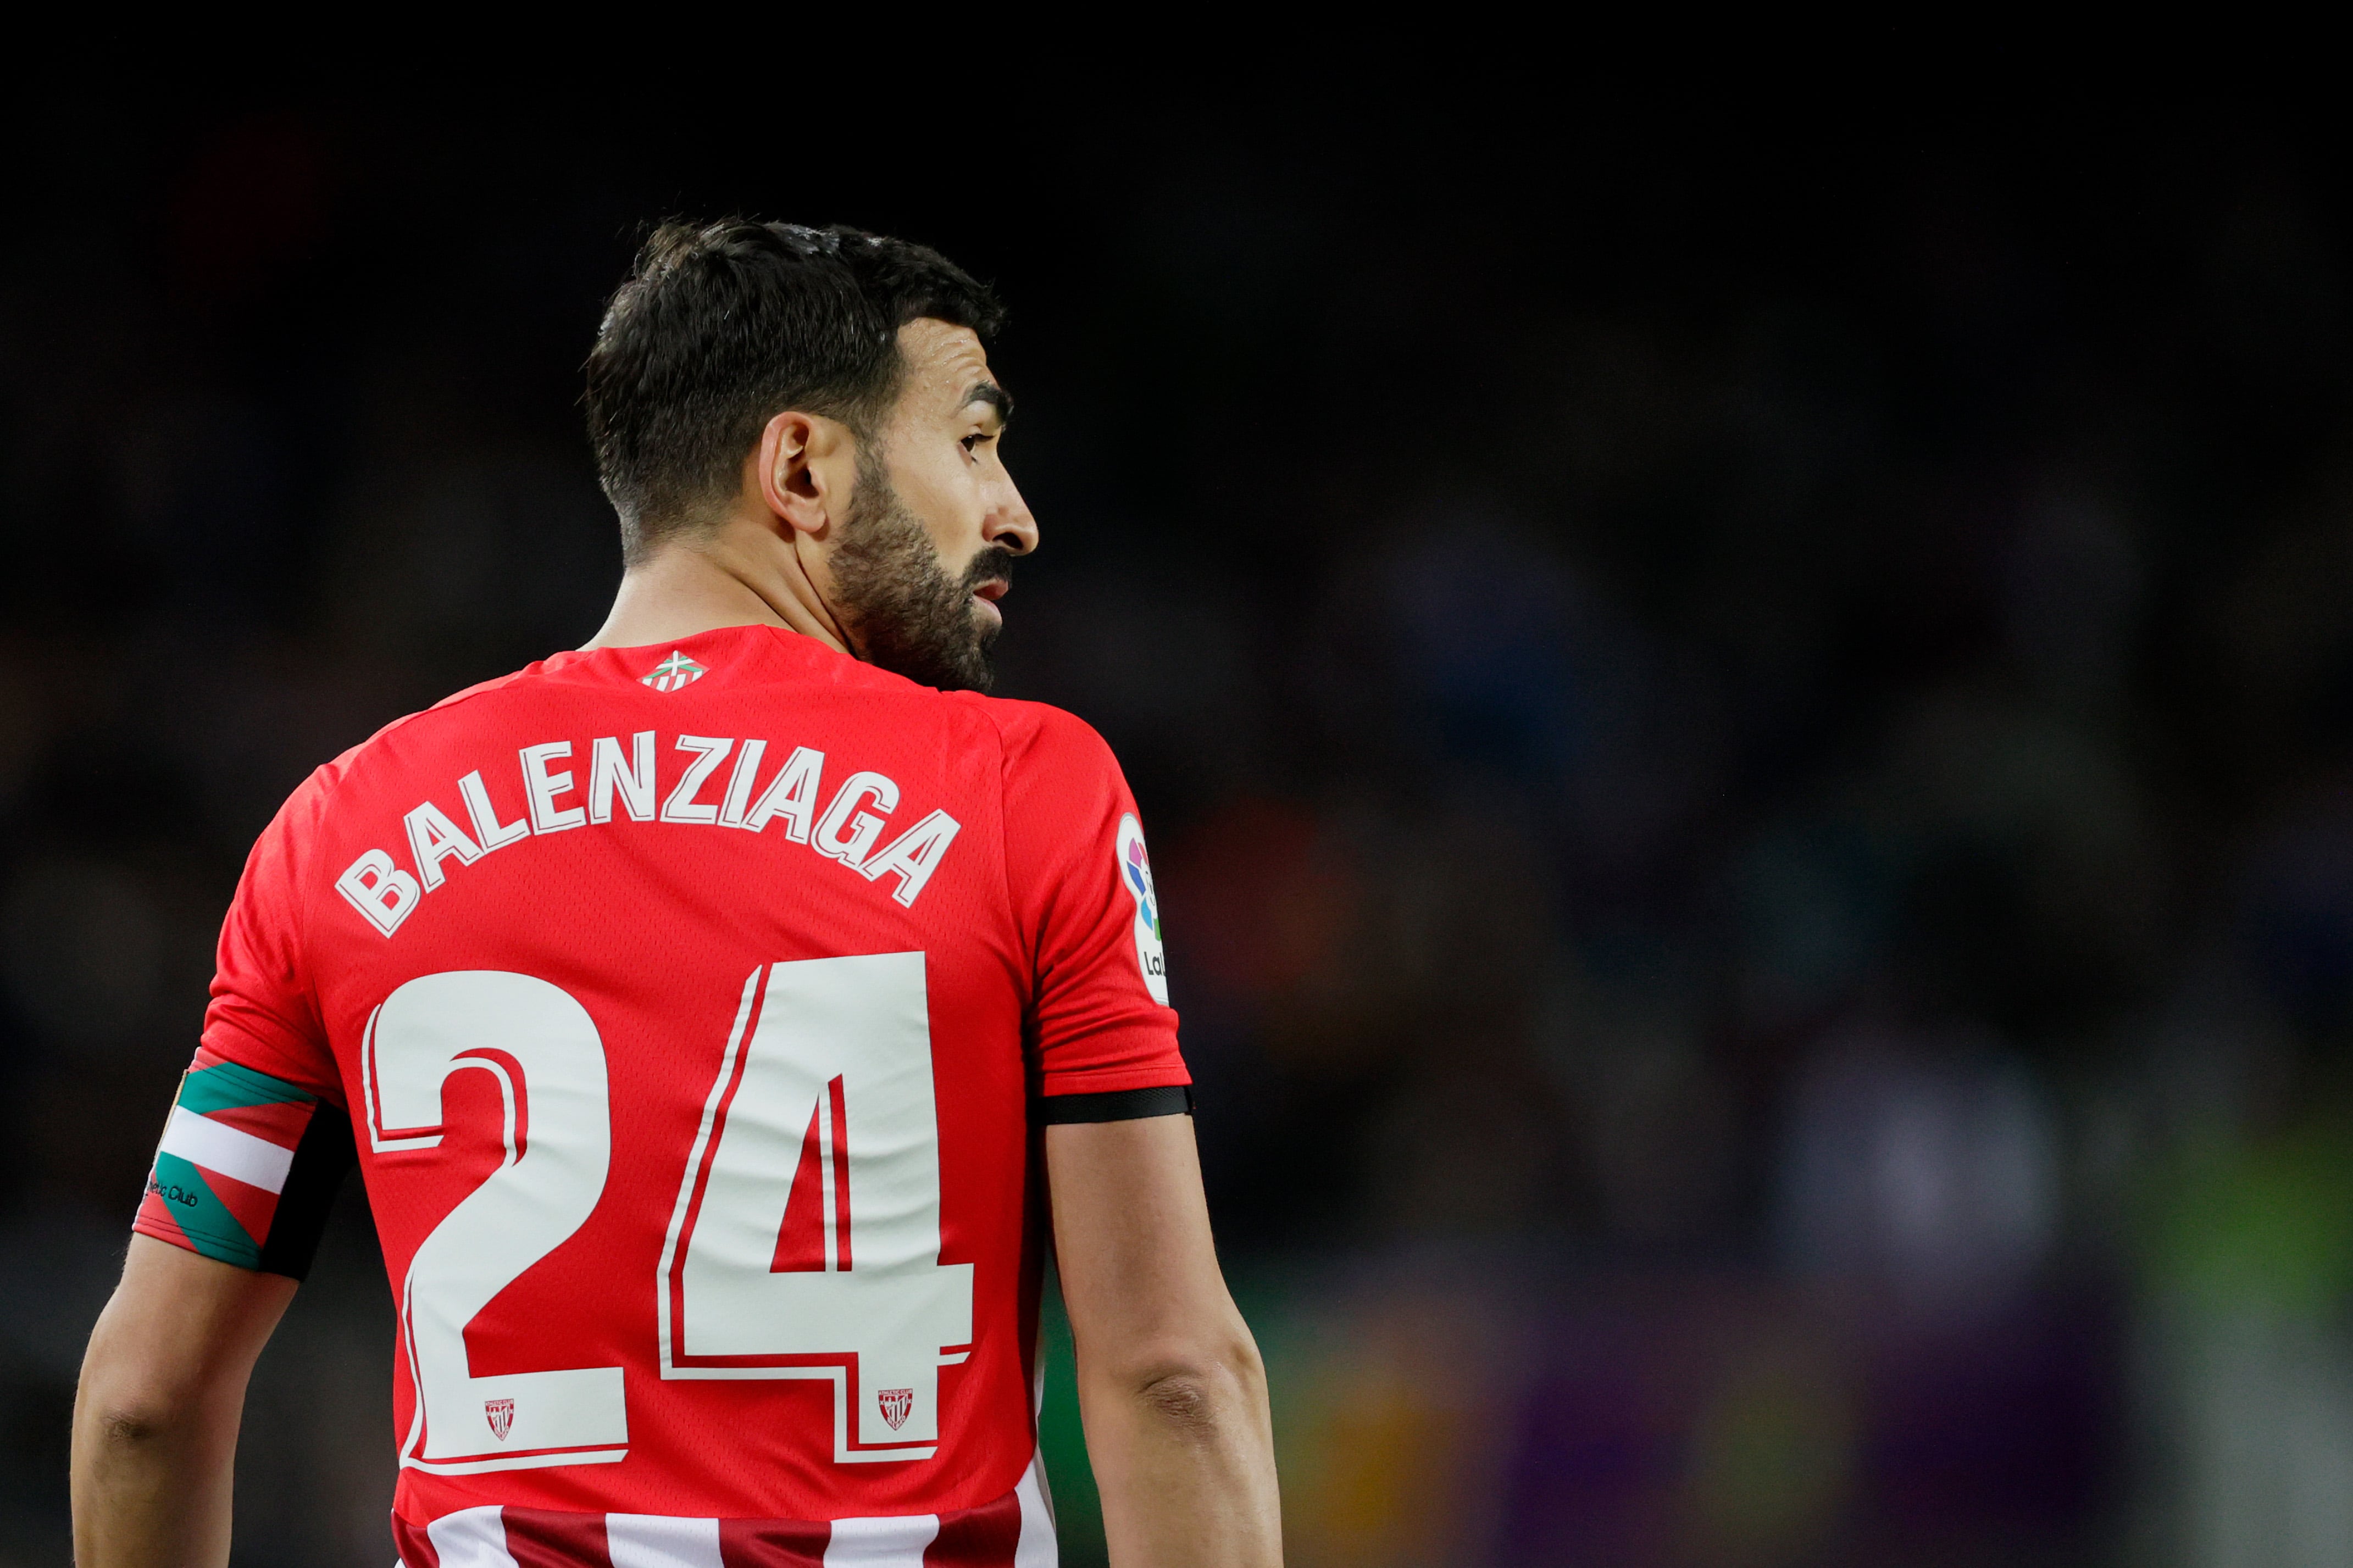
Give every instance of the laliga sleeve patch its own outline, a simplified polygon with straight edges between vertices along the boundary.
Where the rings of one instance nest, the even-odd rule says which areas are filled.
[[[1116,842],[1120,881],[1135,904],[1134,936],[1142,979],[1154,1000],[1163,1005],[1169,1005],[1159,907],[1140,823],[1132,813],[1121,817]]]

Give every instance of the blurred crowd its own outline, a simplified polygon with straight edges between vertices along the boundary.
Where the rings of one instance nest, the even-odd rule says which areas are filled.
[[[2337,1563],[2353,1546],[2353,208],[2308,142],[2282,129],[2049,146],[1958,138],[1902,152],[1673,143],[1567,127],[1530,169],[1480,163],[1482,147],[1535,158],[1525,126],[1423,140],[1366,121],[1139,115],[1090,148],[1014,132],[991,192],[861,169],[797,183],[740,150],[615,148],[397,109],[73,114],[19,111],[15,238],[0,258],[0,1563],[62,1561],[65,1422],[82,1339],[112,1279],[151,1145],[200,1022],[216,927],[251,837],[307,770],[405,711],[590,635],[619,572],[614,531],[575,425],[573,372],[642,219],[730,207],[902,231],[997,279],[1016,314],[997,363],[1022,406],[1007,454],[1044,528],[1009,596],[998,690],[1073,709],[1119,751],[1152,834],[1220,1244],[1271,1362],[1296,1564]],[[391,1305],[356,1191],[259,1378],[246,1429],[239,1564],[338,1563],[385,1552]],[[1095,1546],[1063,1352],[1046,1423],[1074,1565]]]

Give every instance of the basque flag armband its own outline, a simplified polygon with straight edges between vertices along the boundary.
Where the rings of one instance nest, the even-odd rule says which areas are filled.
[[[237,1268],[302,1279],[309,1269],[333,1200],[356,1156],[346,1114],[301,1088],[200,1049],[185,1077],[155,1156],[133,1230]]]

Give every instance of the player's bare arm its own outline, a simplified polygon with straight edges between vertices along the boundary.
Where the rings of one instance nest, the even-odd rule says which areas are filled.
[[[72,1452],[76,1561],[85,1568],[207,1568],[229,1560],[233,1458],[248,1374],[297,1287],[291,1278],[235,1267],[135,1235],[120,1286],[95,1327],[76,1400]]]
[[[75,1452],[76,1526],[87,1568],[225,1561],[237,1411],[248,1371],[306,1265],[336,1184],[360,1169],[397,1306],[394,1535],[404,1568],[1049,1568],[1057,1552],[1033,1417],[1040,1215],[1051,1208],[1115,1563],[1269,1565],[1281,1556],[1263,1371],[1220,1279],[1208,1228],[1141,816],[1108,747],[1068,713],[985,697],[1012,566],[1039,538],[1001,452],[1011,401],[987,358],[1001,310],[988,291],[933,251],[872,235],[735,220],[659,229],[611,303],[587,363],[588,434],[622,532],[624,580],[596,637],[406,720],[317,770],[258,841],[225,923],[206,1031],[157,1152],[130,1267],[90,1349]]]
[[[1111,1556],[1124,1568],[1260,1567],[1280,1563],[1280,1530],[1265,1373],[1254,1342],[1226,1289],[1212,1247],[1190,1117],[1169,1117],[1050,1126],[1046,1144],[1061,1285],[1073,1330],[1089,1452],[1101,1487]]]

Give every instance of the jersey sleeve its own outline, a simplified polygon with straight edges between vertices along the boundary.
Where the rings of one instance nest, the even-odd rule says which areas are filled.
[[[330,781],[328,769],[322,769],[292,795],[254,846],[222,929],[201,1044],[216,1057],[300,1088],[313,1096],[340,1105],[343,1093],[312,987],[303,937],[307,861]]]
[[[134,1226],[135,1231],[234,1266],[301,1278],[306,1273],[332,1200],[355,1158],[340,1083],[310,982],[301,937],[303,865],[328,779],[323,769],[293,795],[256,844],[224,923],[201,1044],[170,1113]]]
[[[1177,1046],[1176,1014],[1168,1005],[1160,909],[1136,807],[1110,748],[1085,723],[1050,707],[1008,704],[1018,717],[1006,729],[1005,837],[1009,894],[1034,963],[1029,1037],[1033,1080],[1044,1121],[1114,1119],[1187,1110],[1189,1077]]]

